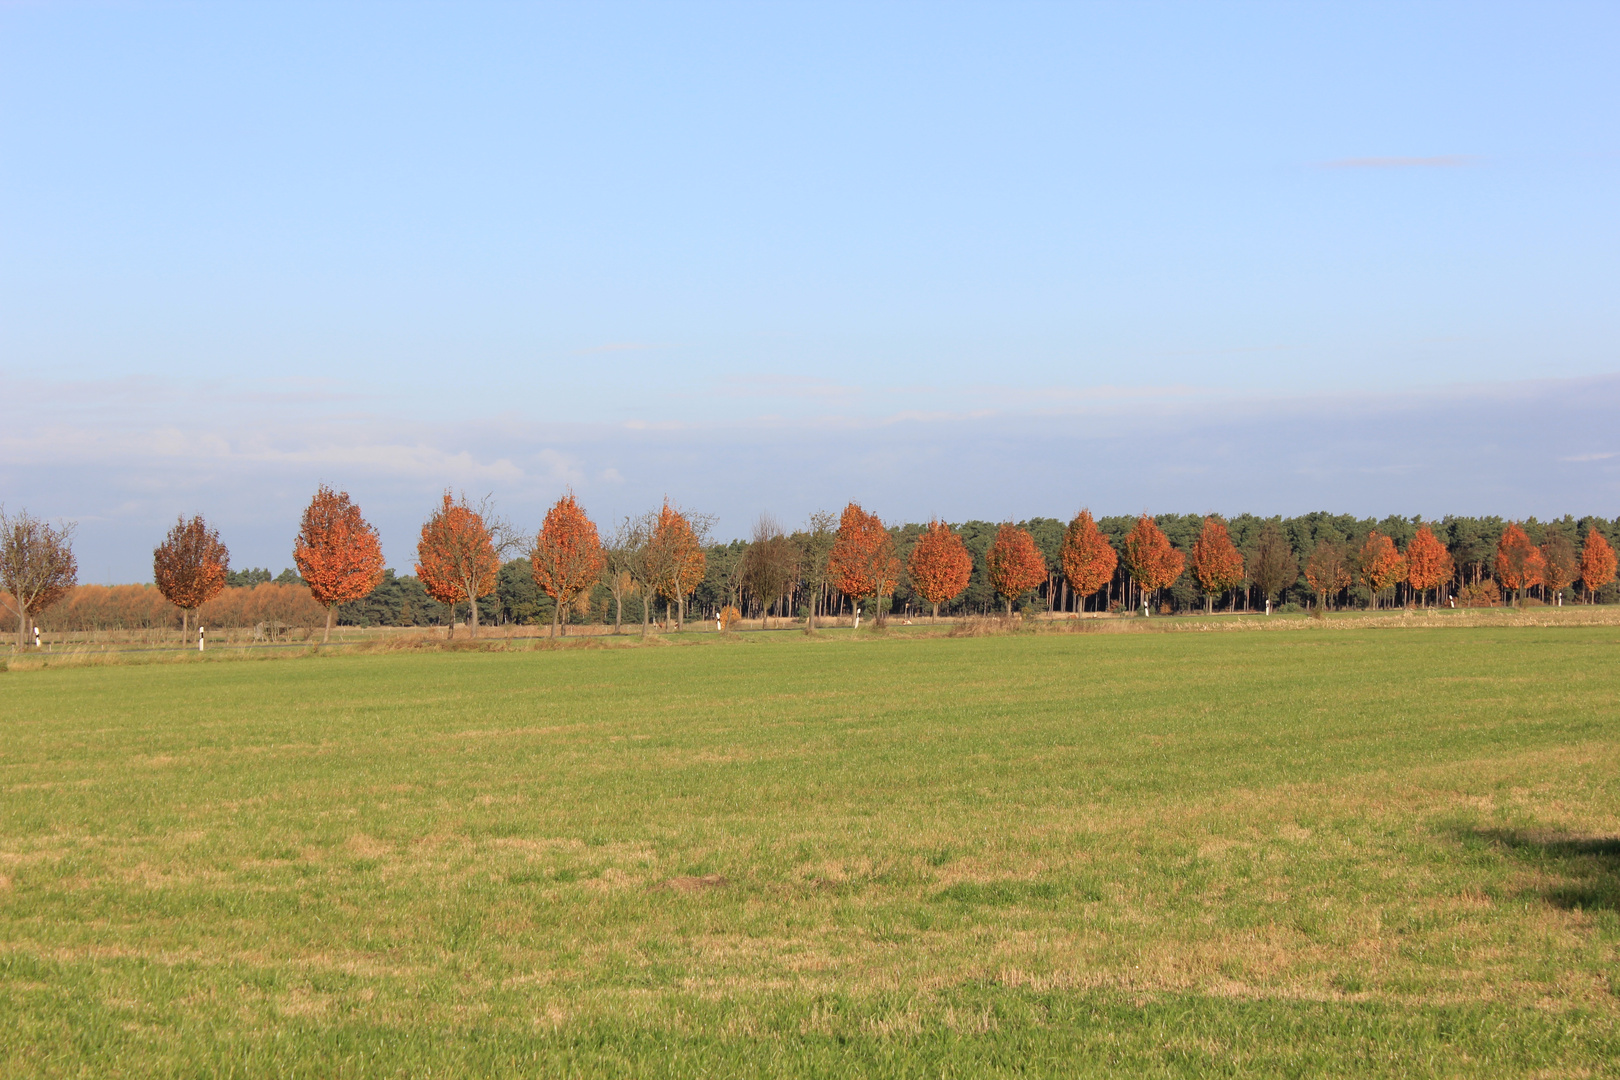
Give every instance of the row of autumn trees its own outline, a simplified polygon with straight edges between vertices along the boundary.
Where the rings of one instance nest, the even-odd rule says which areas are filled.
[[[642,592],[664,597],[671,606],[678,627],[688,598],[705,574],[705,555],[699,534],[688,517],[666,501],[660,512],[624,524],[614,543],[605,547],[596,527],[571,493],[559,499],[547,514],[539,533],[529,541],[493,512],[487,499],[474,505],[447,492],[422,527],[417,547],[416,576],[427,596],[451,609],[467,604],[470,634],[478,634],[480,599],[496,593],[504,553],[524,548],[533,583],[551,598],[553,633],[566,632],[570,605],[602,583],[610,568],[627,576]],[[379,536],[347,494],[322,485],[304,512],[293,550],[299,580],[325,612],[325,639],[329,636],[339,606],[367,598],[387,577]],[[200,517],[180,519],[153,555],[156,587],[182,612],[183,630],[190,614],[223,591],[229,574],[229,553],[216,531]]]
[[[544,611],[557,634],[572,621],[611,620],[619,629],[627,602],[637,606],[644,631],[659,610],[678,629],[691,603],[710,613],[736,608],[815,619],[824,614],[867,610],[880,621],[892,607],[953,613],[1024,605],[1063,611],[1267,607],[1278,598],[1321,606],[1456,602],[1484,604],[1537,592],[1548,602],[1579,584],[1585,599],[1614,600],[1616,523],[1594,518],[1547,523],[1451,518],[1429,523],[1393,517],[1377,523],[1324,514],[1272,520],[1169,515],[1095,519],[1084,510],[1072,520],[889,526],[853,502],[837,517],[821,511],[790,535],[769,517],[761,517],[750,540],[708,544],[709,519],[666,503],[656,512],[620,521],[604,535],[571,494],[556,501],[537,535],[521,535],[483,503],[445,495],[420,529],[414,578],[396,578],[384,567],[380,539],[347,494],[322,486],[303,514],[293,552],[298,569],[268,584],[268,572],[255,571],[258,590],[303,588],[327,623],[450,621],[463,608],[474,634],[482,617],[525,622]],[[52,527],[24,513],[9,518],[0,507],[0,574],[23,641],[37,614],[68,595],[75,582],[70,526]],[[228,551],[215,529],[196,517],[180,520],[154,552],[154,577],[160,594],[181,610],[182,627],[232,581]],[[363,608],[375,593],[409,582],[441,611],[373,617]],[[236,610],[290,610],[280,595]]]

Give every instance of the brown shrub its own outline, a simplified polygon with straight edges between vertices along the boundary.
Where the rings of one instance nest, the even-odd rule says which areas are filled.
[[[1465,607],[1491,607],[1500,603],[1501,597],[1497,583],[1490,578],[1473,585],[1465,585],[1457,594],[1458,603]]]

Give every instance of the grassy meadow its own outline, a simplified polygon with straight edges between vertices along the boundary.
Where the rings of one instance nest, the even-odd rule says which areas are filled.
[[[975,637],[788,633],[630,647],[318,655],[13,669],[0,678],[0,1076],[564,1076],[1615,1075],[1620,1057],[1620,626],[1340,627],[1284,633],[1036,633]]]

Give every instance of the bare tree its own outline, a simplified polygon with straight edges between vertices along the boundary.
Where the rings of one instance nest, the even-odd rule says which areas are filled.
[[[742,576],[746,588],[761,605],[762,627],[768,629],[769,609],[789,591],[797,579],[799,555],[797,547],[783,532],[775,518],[768,514],[762,514],[755,524],[752,540],[743,558]]]
[[[626,517],[615,532],[616,539],[622,535],[623,541],[619,557],[625,573],[629,575],[634,589],[641,601],[642,637],[649,635],[653,593],[652,570],[649,560],[649,541],[658,519],[658,512],[649,512],[633,518]]]
[[[716,579],[724,594],[726,604],[741,609],[741,596],[744,589],[744,572],[746,568],[747,546],[733,547],[728,545],[711,556],[711,564],[714,568]]]
[[[793,535],[799,549],[797,562],[809,599],[809,615],[805,632],[813,632],[829,578],[829,559],[837,540],[838,514],[819,509],[809,516],[804,530]]]
[[[1351,554],[1345,544],[1335,538],[1325,537],[1319,539],[1313,547],[1304,567],[1304,573],[1308,582],[1318,595],[1320,607],[1325,610],[1330,607],[1334,598],[1344,589],[1350,586],[1354,579]]]
[[[71,549],[71,540],[76,524],[68,521],[53,528],[47,522],[31,516],[25,509],[15,516],[7,515],[0,505],[0,583],[11,595],[10,609],[18,616],[18,649],[25,647],[27,635],[37,614],[61,599],[76,582],[76,561]]]
[[[645,598],[643,557],[648,531],[648,518],[644,515],[637,518],[626,517],[621,520],[603,545],[604,563],[602,580],[615,601],[615,634],[621,633],[623,603],[627,595],[640,590]],[[646,623],[644,602],[644,629]]]
[[[1252,551],[1245,560],[1251,578],[1266,602],[1269,615],[1271,602],[1278,592],[1297,582],[1299,575],[1299,566],[1290,543],[1277,521],[1267,521],[1263,525]]]

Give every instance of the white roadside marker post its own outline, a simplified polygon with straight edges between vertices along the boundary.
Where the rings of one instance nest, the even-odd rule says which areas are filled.
[[[205,630],[203,626],[199,625],[198,630],[198,640],[197,647],[199,652],[205,651]]]

